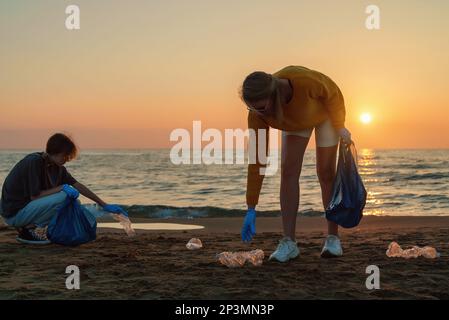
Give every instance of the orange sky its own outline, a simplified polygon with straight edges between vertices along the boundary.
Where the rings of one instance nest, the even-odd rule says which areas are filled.
[[[0,3],[0,71],[0,148],[41,148],[49,134],[55,131],[68,131],[74,136],[81,148],[145,148],[170,146],[169,133],[176,128],[192,128],[192,120],[201,120],[204,128],[246,128],[246,110],[237,94],[239,85],[247,74],[256,70],[272,72],[290,64],[303,65],[327,74],[339,85],[345,97],[347,112],[346,126],[352,133],[357,146],[364,148],[449,148],[449,1],[374,1],[381,8],[381,30],[371,31],[365,28],[365,8],[372,2],[358,1],[295,1],[198,1],[76,1],[81,10],[81,30],[69,31],[64,28],[65,8],[71,1],[30,1],[16,0]],[[365,126],[358,119],[363,112],[372,113],[373,122]]]

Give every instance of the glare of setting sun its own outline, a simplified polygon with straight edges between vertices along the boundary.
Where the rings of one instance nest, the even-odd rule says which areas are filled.
[[[360,121],[365,124],[368,124],[372,122],[372,118],[371,114],[367,113],[363,113],[360,117]]]

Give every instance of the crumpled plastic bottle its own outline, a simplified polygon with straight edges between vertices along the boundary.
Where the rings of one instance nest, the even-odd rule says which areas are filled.
[[[263,250],[258,249],[247,252],[223,252],[217,255],[218,262],[230,268],[243,267],[246,262],[250,262],[253,266],[260,266],[263,264],[264,254]]]
[[[197,250],[202,248],[203,246],[201,240],[197,238],[192,238],[186,245],[187,249],[192,250]]]
[[[389,257],[401,257],[406,259],[415,258],[422,256],[426,258],[433,259],[440,257],[440,253],[437,252],[435,248],[428,246],[423,247],[413,246],[412,248],[404,250],[401,247],[397,242],[391,242],[385,254]]]

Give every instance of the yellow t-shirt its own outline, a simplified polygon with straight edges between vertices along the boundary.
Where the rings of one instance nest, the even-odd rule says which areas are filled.
[[[266,146],[268,149],[268,131],[270,127],[286,131],[296,131],[314,127],[329,118],[335,129],[339,129],[344,127],[345,117],[345,107],[343,95],[337,85],[327,76],[319,72],[300,66],[288,66],[273,74],[273,76],[282,79],[289,79],[293,89],[293,95],[290,101],[286,104],[282,105],[282,113],[279,113],[275,116],[263,116],[249,110],[248,119],[248,128],[256,131],[256,141],[258,141],[257,132],[258,129],[267,129],[267,141]],[[248,205],[253,206],[257,204],[264,177],[259,170],[262,164],[248,164],[247,189],[246,197]],[[258,155],[258,146],[256,146],[257,153]]]

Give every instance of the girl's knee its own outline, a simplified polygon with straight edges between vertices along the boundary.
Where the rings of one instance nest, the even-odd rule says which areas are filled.
[[[54,195],[53,199],[55,203],[60,203],[64,202],[67,198],[68,197],[66,193],[62,191],[59,192],[55,194]]]

